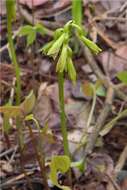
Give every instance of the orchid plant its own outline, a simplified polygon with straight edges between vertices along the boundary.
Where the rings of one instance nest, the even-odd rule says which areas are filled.
[[[69,149],[69,147],[67,137],[67,133],[66,120],[64,104],[64,73],[67,73],[71,81],[74,83],[76,82],[76,70],[72,60],[72,50],[70,46],[69,45],[70,40],[73,34],[73,30],[77,31],[76,32],[77,37],[82,41],[84,45],[88,47],[92,52],[96,54],[100,52],[101,50],[97,45],[86,37],[84,36],[84,32],[83,28],[78,25],[73,21],[69,21],[63,28],[60,28],[55,31],[52,41],[48,43],[41,49],[43,53],[53,58],[56,62],[56,71],[58,74],[59,95],[60,112],[61,120],[61,128],[63,140],[64,150],[65,155],[70,156]]]

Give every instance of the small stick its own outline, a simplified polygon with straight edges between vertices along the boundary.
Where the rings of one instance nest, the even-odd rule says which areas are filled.
[[[115,176],[117,176],[120,171],[123,167],[127,159],[127,145],[126,145],[123,150],[119,158],[115,168]]]
[[[110,86],[109,86],[106,99],[104,106],[98,118],[93,132],[89,135],[87,144],[85,150],[85,157],[90,154],[91,154],[92,151],[95,145],[97,137],[98,137],[99,133],[102,128],[105,121],[111,109],[111,107],[114,95],[114,91],[112,87]]]
[[[17,149],[18,147],[19,146],[14,146],[16,147],[11,148],[0,154],[0,158],[1,158],[11,153]]]
[[[3,187],[12,183],[25,177],[25,174],[23,173],[11,179],[0,185],[1,190]],[[31,171],[29,172],[27,172],[27,176],[30,175],[31,175],[35,172]]]
[[[121,190],[121,189],[117,183],[116,183],[112,177],[111,175],[110,177],[110,175],[106,173],[105,175],[106,175],[112,184],[112,186],[108,186],[107,190],[115,190],[113,189],[117,190]],[[112,189],[112,187],[113,187],[113,188]]]

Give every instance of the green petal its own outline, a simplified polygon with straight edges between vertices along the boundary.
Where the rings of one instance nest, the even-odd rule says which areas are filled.
[[[100,48],[93,42],[87,38],[83,36],[80,36],[81,41],[92,51],[93,51],[93,53],[97,54],[102,51],[101,48]]]
[[[63,43],[65,38],[65,34],[63,34],[57,39],[59,40],[56,40],[49,50],[47,54],[47,55],[51,55],[52,56],[56,54],[58,54],[58,52],[59,52],[61,47]]]
[[[40,51],[41,53],[41,51],[45,54],[47,54],[52,45],[53,45],[54,41],[52,41],[48,43],[41,48]]]
[[[64,44],[62,48],[61,54],[57,64],[56,71],[59,72],[63,72],[65,70],[67,59],[67,48],[68,48],[66,44]]]
[[[68,69],[68,74],[71,80],[74,82],[76,81],[76,71],[71,58],[68,58],[68,63],[67,64],[68,68],[67,71]]]

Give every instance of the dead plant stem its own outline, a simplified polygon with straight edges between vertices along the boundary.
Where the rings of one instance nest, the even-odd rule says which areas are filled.
[[[45,190],[49,190],[48,183],[47,182],[47,178],[45,168],[45,162],[44,158],[45,160],[44,155],[41,154],[37,149],[36,145],[34,141],[34,135],[30,126],[28,126],[29,131],[33,145],[34,148],[36,153],[36,157],[39,164],[40,169],[42,178],[42,183],[43,181],[44,187],[47,189]]]

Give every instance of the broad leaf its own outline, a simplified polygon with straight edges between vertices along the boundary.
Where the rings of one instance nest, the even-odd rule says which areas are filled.
[[[62,156],[56,156],[52,157],[51,163],[50,166],[50,171],[51,169],[50,174],[50,178],[53,184],[60,188],[64,190],[70,190],[70,188],[66,186],[60,185],[58,183],[57,174],[59,170],[61,173],[64,173],[68,171],[70,167],[71,163],[69,157],[64,155]]]
[[[36,99],[34,94],[32,90],[29,95],[25,98],[24,102],[20,105],[20,107],[24,114],[25,115],[30,114],[28,113],[32,112],[33,108],[35,104]]]
[[[27,38],[27,46],[31,45],[35,40],[36,38],[36,29],[34,28],[37,28],[29,25],[25,25],[27,26],[22,27],[19,32],[19,35],[24,36],[28,37]]]
[[[45,34],[45,29],[42,25],[42,24],[37,23],[34,28],[35,28],[36,32],[37,32],[43,35]]]
[[[33,30],[31,32],[27,37],[27,46],[31,45],[32,43],[33,45],[34,40],[35,42],[36,36],[36,32],[37,31]]]
[[[28,35],[32,32],[30,31],[33,31],[33,27],[31,25],[27,25],[25,26],[24,26],[20,29],[19,34],[19,35],[24,36],[24,35]]]
[[[20,107],[21,106],[10,106],[6,105],[8,106],[0,106],[0,113],[2,113],[6,115],[6,117],[10,118],[13,117],[18,117],[22,116],[23,113]]]
[[[123,72],[119,72],[117,75],[117,78],[124,83],[127,84],[127,71],[121,71]]]
[[[98,96],[105,97],[106,95],[106,91],[104,87],[103,86],[99,86],[96,90],[96,95]]]

